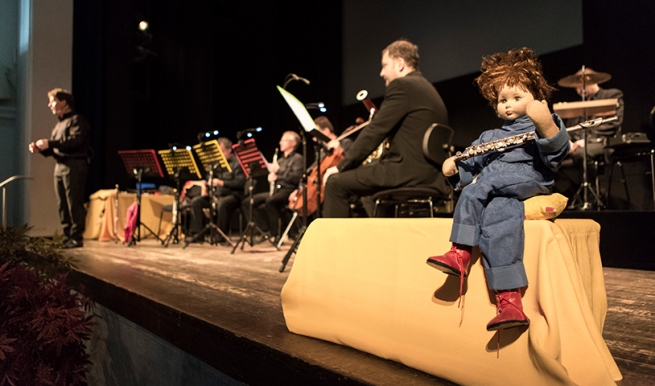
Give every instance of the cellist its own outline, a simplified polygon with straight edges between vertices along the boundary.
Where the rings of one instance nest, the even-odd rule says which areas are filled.
[[[334,130],[334,126],[326,116],[320,116],[314,119],[314,121],[319,131],[332,140],[324,146],[329,150],[330,155],[340,155],[341,157],[335,160],[338,163],[344,154],[353,142],[350,138],[345,138],[338,140]],[[294,209],[298,209],[302,208],[302,203],[297,201],[301,199],[300,191],[296,189],[289,195],[289,208]],[[327,155],[323,147],[320,151],[320,161],[330,162],[330,160],[325,160]],[[312,175],[317,164],[316,162],[307,169],[307,175]],[[312,214],[311,205],[307,205],[310,209],[310,214]],[[321,170],[325,170],[327,167],[322,166]]]

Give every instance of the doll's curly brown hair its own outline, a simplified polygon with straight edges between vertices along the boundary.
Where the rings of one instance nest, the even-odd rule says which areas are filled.
[[[536,53],[527,47],[519,49],[511,50],[506,53],[497,53],[484,57],[481,66],[482,74],[475,80],[484,98],[488,100],[491,106],[496,107],[498,95],[501,89],[506,85],[510,87],[518,87],[531,93],[536,100],[547,100],[555,88],[549,85],[543,76],[542,71],[541,64]]]

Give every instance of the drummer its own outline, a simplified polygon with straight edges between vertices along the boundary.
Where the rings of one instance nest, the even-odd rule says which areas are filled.
[[[587,101],[617,98],[618,102],[616,113],[618,119],[587,130],[587,140],[585,145],[584,131],[570,133],[572,143],[570,153],[562,163],[556,177],[554,190],[568,197],[570,203],[582,182],[582,164],[584,160],[584,147],[587,146],[587,159],[592,160],[602,156],[610,138],[614,137],[620,130],[623,119],[624,107],[623,94],[621,90],[614,88],[603,89],[598,85],[611,79],[611,74],[597,72],[590,68],[584,68],[584,79],[582,69],[572,75],[559,80],[558,85],[562,87],[575,88],[577,93]],[[565,122],[567,127],[574,126],[590,117],[569,118]],[[588,176],[588,181],[596,177]]]

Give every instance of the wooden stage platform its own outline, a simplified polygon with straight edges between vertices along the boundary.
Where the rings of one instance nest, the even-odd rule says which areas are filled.
[[[239,382],[252,385],[263,384],[310,385],[357,384],[390,385],[448,385],[452,383],[392,361],[384,360],[350,348],[290,333],[286,327],[281,307],[280,292],[293,265],[293,257],[282,274],[278,271],[289,244],[285,244],[282,251],[277,251],[268,244],[230,254],[231,248],[204,244],[192,244],[184,250],[180,244],[165,248],[153,240],[145,240],[130,248],[111,242],[86,241],[84,248],[64,251],[77,259],[77,268],[70,281],[85,284],[88,294],[99,304],[195,357]],[[655,272],[618,268],[605,268],[604,272],[608,301],[608,311],[603,336],[623,375],[622,385],[655,385]],[[121,371],[106,367],[104,371]]]

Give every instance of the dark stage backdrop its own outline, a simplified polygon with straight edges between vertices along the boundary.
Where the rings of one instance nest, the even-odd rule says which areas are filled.
[[[310,79],[311,85],[292,81],[287,89],[305,103],[324,101],[328,108],[328,116],[340,132],[358,117],[367,115],[364,107],[353,99],[342,101],[345,83],[352,81],[343,77],[344,43],[354,38],[343,34],[344,2],[285,0],[267,2],[200,0],[185,2],[166,0],[100,0],[95,2],[75,1],[73,85],[81,112],[88,116],[93,126],[95,157],[88,191],[131,185],[116,153],[120,149],[167,148],[169,143],[194,144],[200,132],[216,129],[233,140],[238,130],[259,126],[265,129],[255,137],[264,154],[270,159],[283,130],[298,130],[298,123],[275,89],[275,85],[281,85],[289,72]],[[655,33],[651,25],[651,17],[655,12],[655,2],[644,0],[621,2],[606,0],[582,0],[582,43],[542,54],[546,78],[553,83],[584,65],[612,74],[613,78],[604,86],[621,88],[625,92],[626,111],[624,131],[647,131],[648,113],[655,103],[655,74],[649,59],[655,57]],[[473,85],[477,70],[437,81],[436,85],[448,108],[451,126],[456,130],[455,144],[467,146],[481,131],[499,125],[495,115]],[[493,52],[479,52],[478,44],[472,44],[470,36],[457,29],[443,32],[451,49],[442,56],[462,57],[483,56]],[[371,50],[377,53],[392,40],[404,34],[402,27],[396,36],[387,36],[387,26],[375,24],[376,17],[359,19],[357,26],[372,36],[386,37],[382,45],[371,40]],[[543,38],[562,37],[562,31],[576,30],[567,19],[547,21],[552,25],[541,32]],[[508,14],[506,28],[521,34],[513,20],[526,10],[513,4],[499,4],[500,14]],[[415,31],[412,20],[426,20],[422,10],[409,8],[402,11],[409,32]],[[553,95],[553,102],[579,100],[573,90],[563,89]],[[363,64],[379,85],[379,57]],[[143,18],[152,25],[148,36],[138,31],[137,24]],[[422,66],[434,66],[426,52]],[[471,15],[452,16],[457,21]],[[371,8],[372,16],[382,10]],[[538,14],[539,8],[529,11]]]

